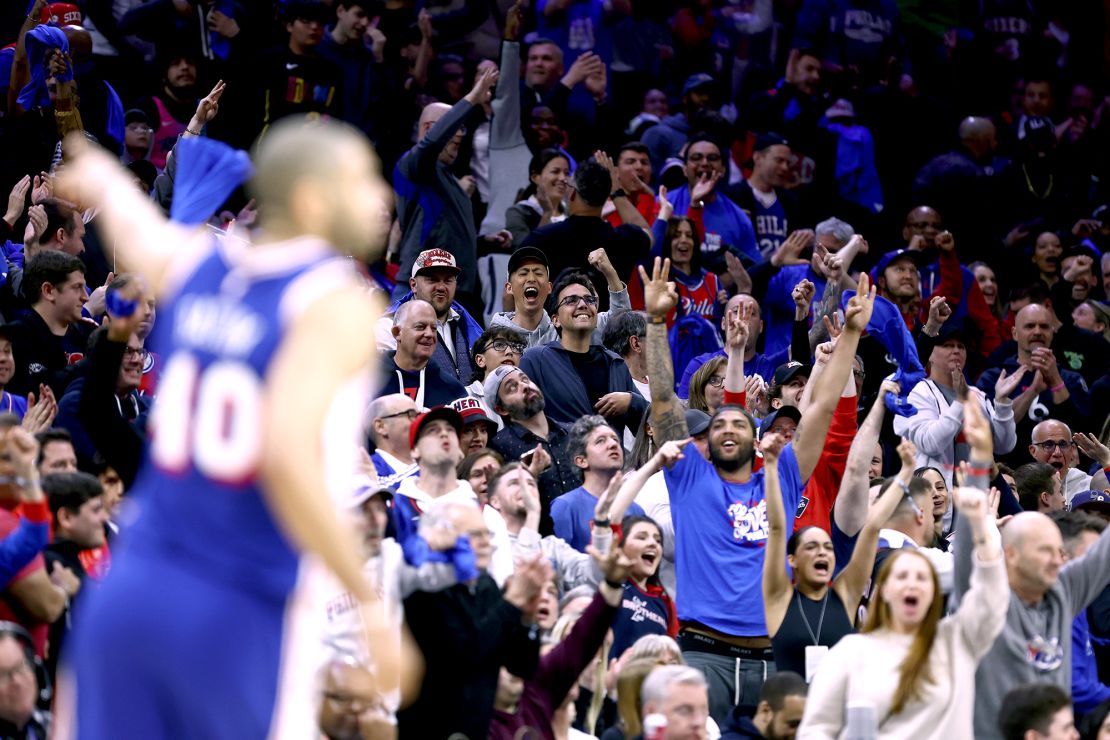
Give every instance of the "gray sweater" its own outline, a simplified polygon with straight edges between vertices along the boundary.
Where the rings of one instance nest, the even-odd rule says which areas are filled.
[[[1029,606],[1011,591],[1005,627],[979,665],[976,675],[976,693],[974,727],[976,740],[1001,740],[997,719],[1003,697],[1013,688],[1027,683],[1050,683],[1071,692],[1072,626],[1074,618],[1098,596],[1110,580],[1110,533],[1108,529],[1083,557],[1065,564],[1055,584],[1035,606]],[[957,527],[957,590],[961,593],[968,588],[961,553],[970,553],[972,547],[964,527]]]

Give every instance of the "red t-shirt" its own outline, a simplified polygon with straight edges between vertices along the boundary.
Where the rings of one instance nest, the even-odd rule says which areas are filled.
[[[0,597],[0,620],[18,623],[31,633],[37,655],[44,656],[48,632],[48,625],[27,613],[22,607],[17,604],[15,598],[6,590],[7,585],[20,581],[34,573],[45,568],[45,562],[41,552],[27,565],[15,575],[9,583],[5,585],[5,591]],[[0,538],[6,537],[20,526],[20,517],[10,510],[0,508]],[[24,504],[23,508],[26,512],[32,506]],[[47,506],[43,503],[37,506]]]

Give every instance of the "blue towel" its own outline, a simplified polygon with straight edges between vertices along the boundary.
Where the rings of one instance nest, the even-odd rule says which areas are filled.
[[[69,50],[68,40],[60,28],[44,25],[38,25],[26,33],[25,43],[32,80],[23,88],[18,98],[18,104],[26,110],[45,107],[51,104],[46,82],[47,72],[44,62],[51,51],[58,49],[67,54]],[[59,81],[66,82],[73,79],[72,65],[67,65],[66,71],[58,77]]]
[[[251,165],[247,153],[233,148],[221,142],[202,137],[187,137],[179,140],[176,147],[177,169],[171,213],[171,220],[188,225],[197,225],[206,222],[234,190],[251,175]]]
[[[892,379],[900,384],[900,395],[896,396],[888,392],[884,400],[885,404],[890,411],[901,416],[914,416],[918,410],[908,402],[908,395],[915,385],[924,379],[925,372],[918,356],[915,341],[906,326],[898,307],[885,298],[876,295],[873,313],[866,329],[888,352],[898,367]],[[855,295],[855,291],[844,291],[842,295],[841,307],[846,308],[849,299]]]
[[[104,81],[107,99],[106,133],[117,142],[119,148],[117,153],[122,154],[124,149],[125,139],[125,113],[123,105],[117,93],[109,83]]]

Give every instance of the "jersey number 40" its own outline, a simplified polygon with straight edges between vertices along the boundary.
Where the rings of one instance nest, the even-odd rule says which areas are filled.
[[[154,434],[151,451],[153,461],[169,473],[183,474],[192,466],[202,475],[213,480],[233,485],[247,482],[257,472],[262,448],[262,386],[257,373],[246,363],[228,360],[219,360],[203,368],[194,355],[179,351],[169,360],[160,378],[158,396],[152,416]]]

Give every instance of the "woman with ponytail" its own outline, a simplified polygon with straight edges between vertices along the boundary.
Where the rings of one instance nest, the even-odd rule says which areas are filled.
[[[976,403],[966,405],[964,431],[973,451],[965,486],[957,489],[957,505],[960,513],[957,547],[970,556],[973,568],[970,587],[954,615],[943,618],[943,598],[938,577],[928,559],[915,548],[898,549],[886,560],[878,575],[867,623],[860,634],[843,637],[829,652],[813,680],[797,739],[852,737],[885,738],[972,738],[976,667],[1003,628],[1010,600],[1008,582],[998,534],[986,491],[992,452],[990,426]]]

